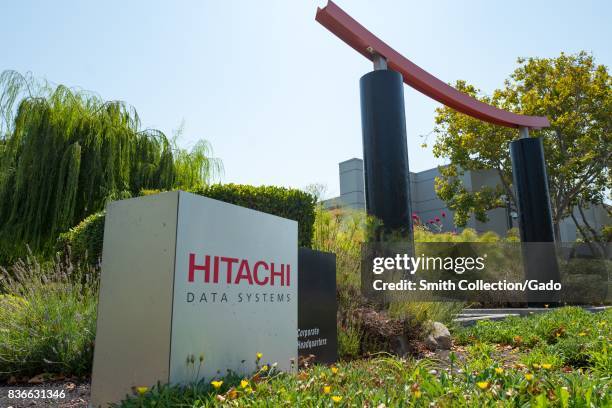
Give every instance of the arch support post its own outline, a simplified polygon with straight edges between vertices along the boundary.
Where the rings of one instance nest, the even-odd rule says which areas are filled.
[[[560,276],[557,262],[549,190],[542,140],[538,138],[530,138],[528,127],[519,127],[520,138],[510,143],[510,153],[512,164],[513,180],[517,201],[519,225],[525,274],[525,279],[546,282],[551,281],[560,282]],[[559,300],[554,293],[546,292],[528,292],[528,303],[533,305],[554,304]]]
[[[368,213],[383,222],[382,235],[393,235],[412,242],[412,227],[409,182],[409,174],[403,84],[402,75],[395,71],[386,69],[386,61],[375,59],[375,70],[364,75],[360,80],[361,116],[362,128],[366,208]]]

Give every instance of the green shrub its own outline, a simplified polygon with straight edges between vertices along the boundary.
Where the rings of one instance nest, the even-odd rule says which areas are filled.
[[[44,373],[50,373],[81,376],[91,373],[97,304],[98,283],[93,270],[59,260],[41,266],[33,257],[23,261],[19,261],[8,270],[0,267],[0,293],[4,293],[0,298],[0,381],[14,377],[18,379]]]
[[[338,355],[340,359],[350,359],[358,357],[360,352],[362,336],[362,333],[358,325],[350,321],[346,326],[340,325],[338,327]]]
[[[67,232],[61,234],[58,239],[58,250],[69,250],[75,256],[75,260],[79,259],[83,260],[88,259],[93,264],[98,264],[100,260],[102,252],[105,217],[105,211],[101,211],[87,217],[76,226],[72,228]]]
[[[408,296],[403,300],[396,300],[389,303],[388,310],[390,317],[401,319],[411,317],[418,326],[425,326],[429,323],[434,322],[441,322],[448,326],[453,325],[453,320],[457,315],[464,308],[465,304],[461,302],[451,302],[447,301],[441,302],[420,300],[422,301],[410,301]]]
[[[298,246],[310,248],[312,246],[313,226],[315,219],[315,197],[301,190],[274,186],[255,186],[235,184],[213,184],[191,191],[192,193],[274,215],[293,220],[298,221]]]
[[[321,251],[334,253],[336,257],[336,271],[338,287],[350,286],[359,288],[360,282],[361,255],[362,245],[366,239],[369,220],[364,211],[344,210],[325,210],[319,205],[316,210],[316,217],[314,225],[313,243],[313,249]]]
[[[315,200],[313,196],[300,190],[271,186],[255,186],[232,184],[214,184],[190,192],[196,194],[289,219],[298,221],[298,246],[311,247],[312,243],[313,227],[315,219]],[[86,255],[90,263],[96,264],[101,257],[104,227],[105,212],[99,212],[85,219],[69,231],[60,235],[58,243],[60,251],[71,247],[73,261],[84,260]],[[141,190],[140,195],[151,195],[159,193],[159,190]]]

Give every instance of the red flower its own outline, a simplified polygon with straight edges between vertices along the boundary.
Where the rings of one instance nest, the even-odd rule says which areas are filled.
[[[413,213],[412,216],[413,219],[416,220],[418,219],[418,217],[416,213]]]
[[[438,217],[436,217],[435,220],[436,222],[440,222],[440,218]]]
[[[446,213],[444,212],[445,211],[441,212],[441,215],[443,218],[446,217]]]

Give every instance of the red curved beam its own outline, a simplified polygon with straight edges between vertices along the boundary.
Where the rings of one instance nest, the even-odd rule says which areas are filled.
[[[480,120],[495,124],[513,128],[524,127],[537,129],[551,126],[547,117],[529,116],[517,114],[500,109],[479,101],[455,89],[422,69],[400,54],[378,38],[331,1],[325,7],[317,9],[316,20],[334,34],[354,49],[370,60],[377,54],[386,58],[388,67],[402,74],[405,83],[424,94],[451,108]]]

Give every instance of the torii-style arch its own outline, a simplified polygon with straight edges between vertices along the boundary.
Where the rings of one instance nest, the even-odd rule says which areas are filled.
[[[375,70],[364,75],[360,80],[361,111],[365,181],[366,205],[368,213],[381,219],[386,229],[401,233],[412,240],[412,227],[403,87],[403,83],[447,106],[472,117],[493,124],[519,129],[520,138],[510,143],[514,183],[517,199],[521,237],[522,242],[554,242],[554,236],[546,171],[542,144],[540,138],[529,138],[529,129],[539,129],[551,126],[547,117],[521,115],[491,106],[460,92],[427,72],[396,51],[364,27],[331,1],[325,7],[317,9],[316,20],[351,47],[374,63]],[[553,247],[545,254],[540,250],[531,263],[525,258],[526,274],[543,279],[549,278],[559,280],[558,269]]]
[[[389,68],[402,74],[403,82],[420,92],[451,108],[480,120],[499,125],[516,128],[523,127],[538,129],[550,126],[549,122],[547,117],[520,115],[497,108],[479,101],[455,89],[427,72],[393,49],[364,27],[330,0],[325,8],[318,8],[315,19],[330,31],[362,55],[374,62],[380,57],[384,58]]]

